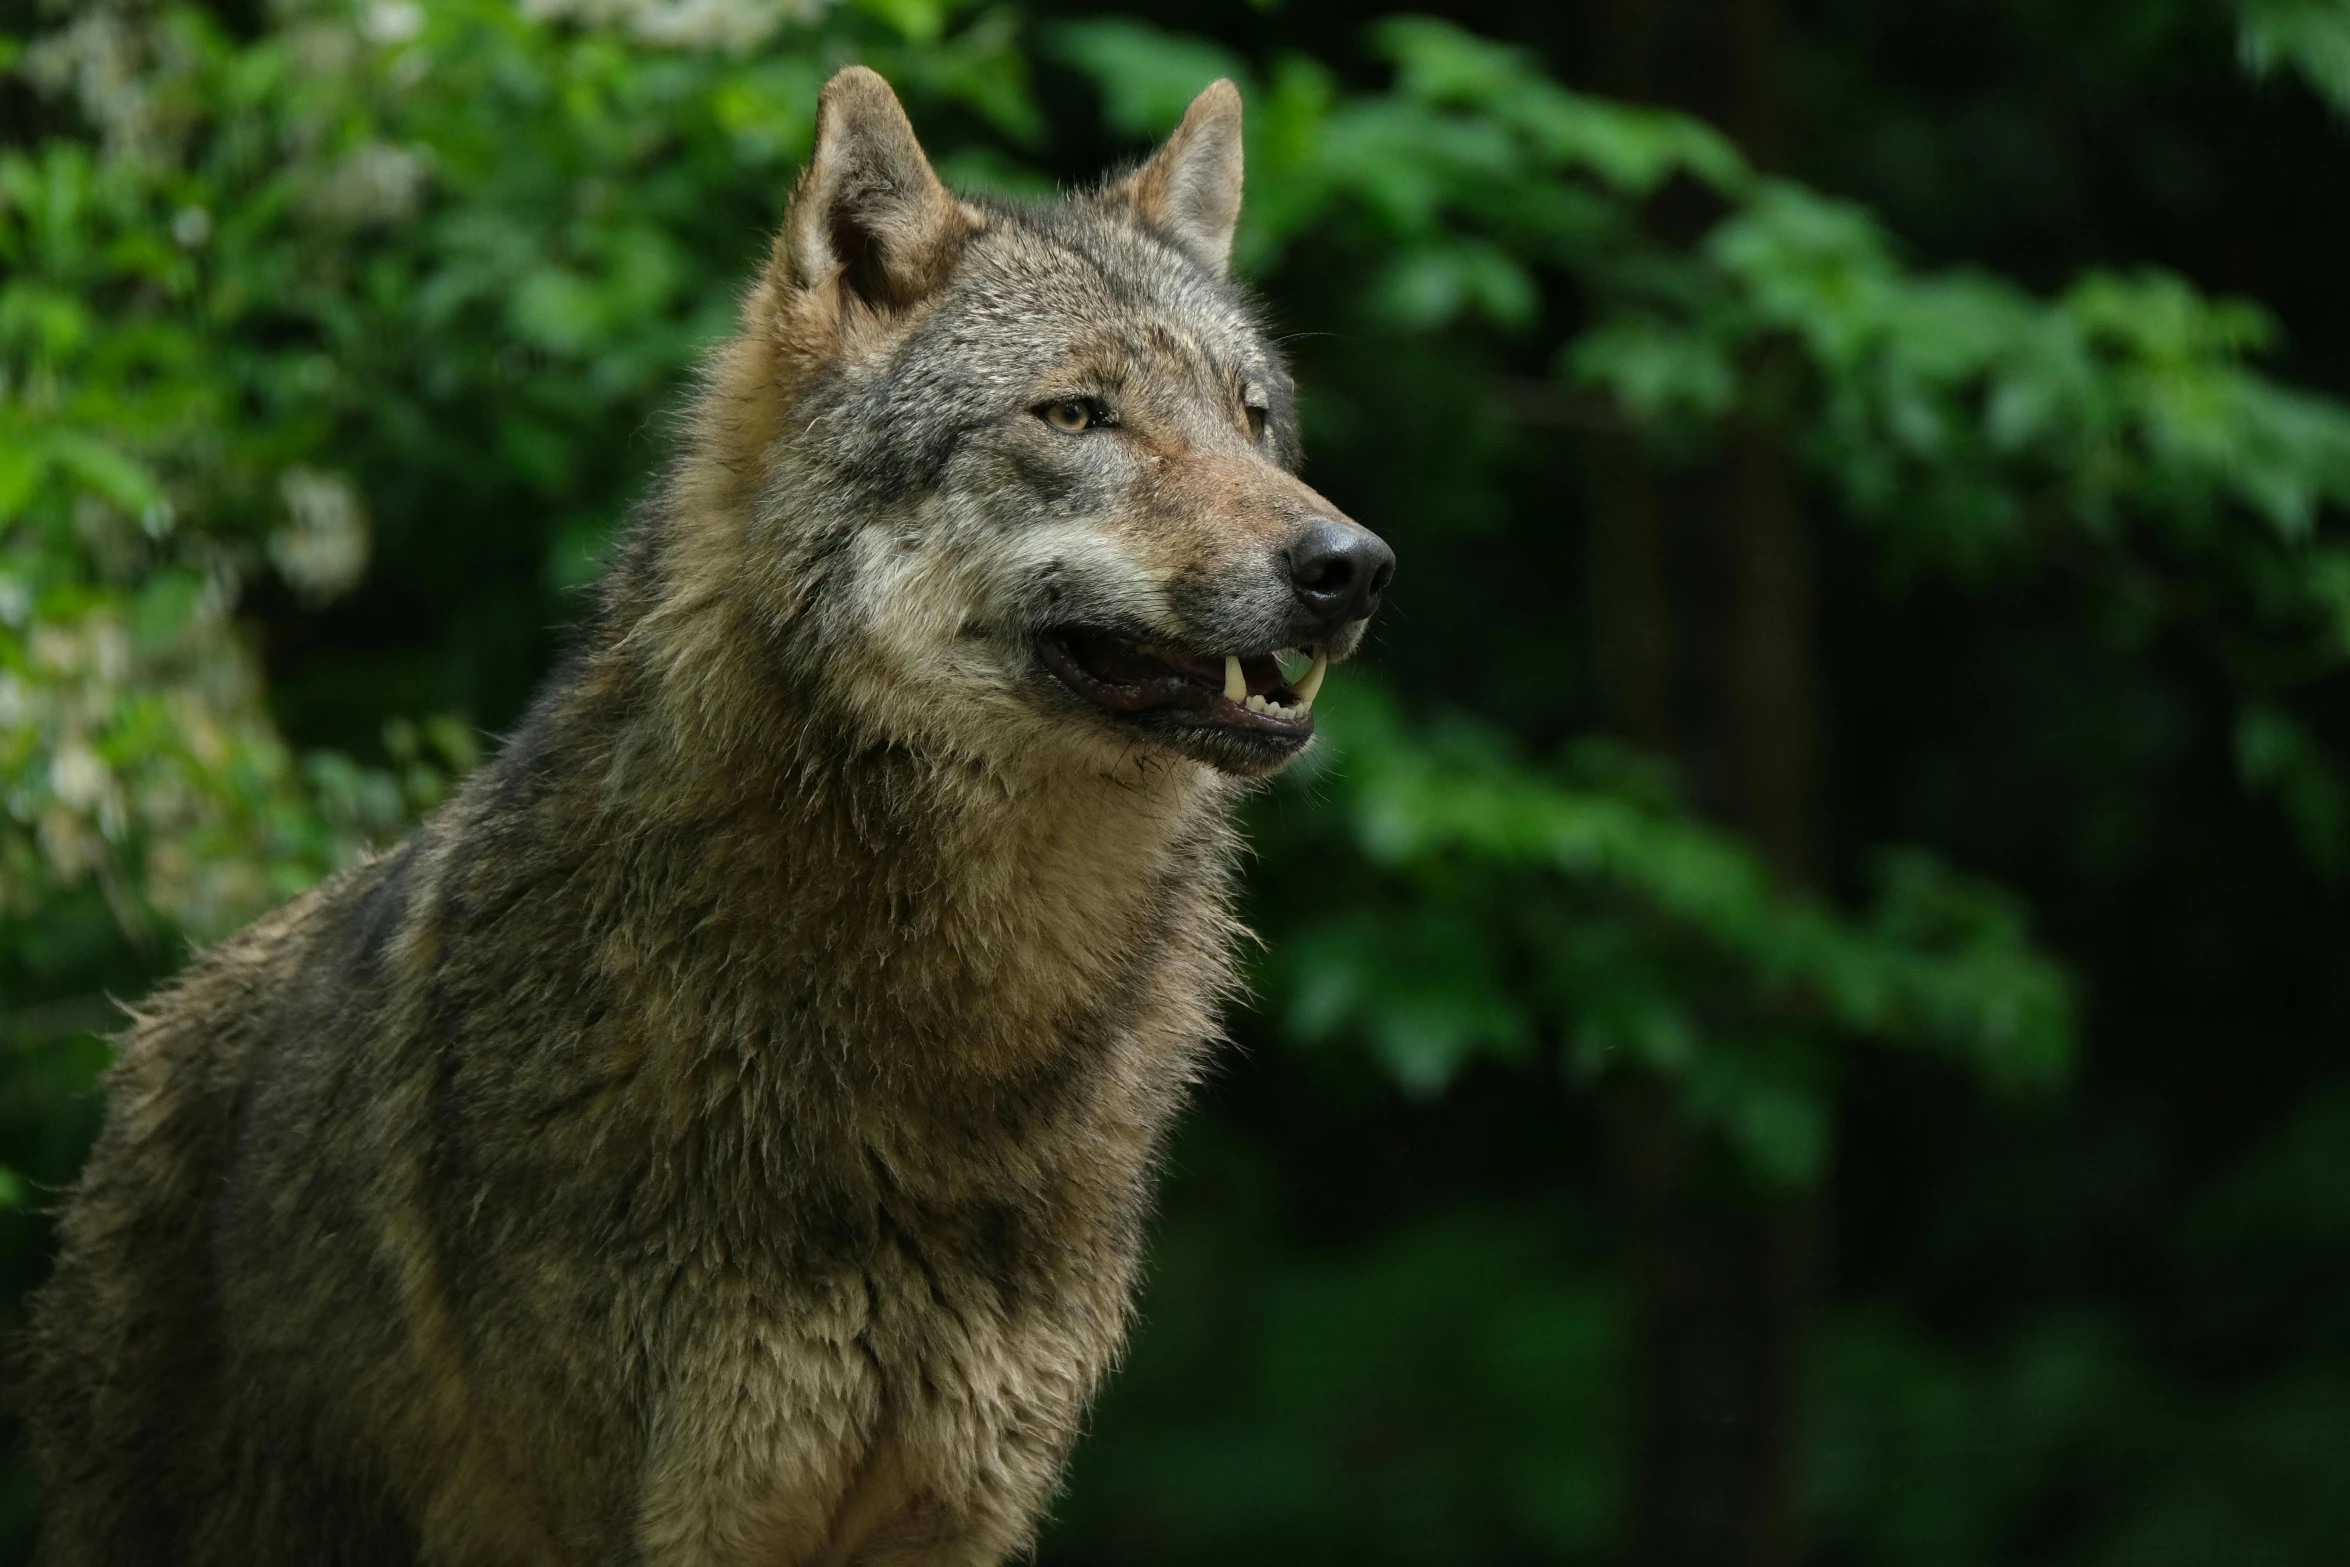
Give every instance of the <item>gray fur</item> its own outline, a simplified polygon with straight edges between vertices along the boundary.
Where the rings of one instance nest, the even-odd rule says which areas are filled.
[[[1190,133],[1121,186],[1033,210],[962,202],[939,187],[885,85],[854,69],[826,89],[816,153],[736,339],[713,357],[678,460],[619,552],[580,645],[501,753],[407,841],[204,954],[125,1036],[102,1141],[62,1216],[63,1255],[35,1310],[32,1425],[50,1567],[581,1564],[993,1563],[1025,1545],[1125,1326],[1159,1149],[1232,990],[1229,804],[1280,756],[1198,726],[1123,723],[1083,705],[1037,665],[1038,634],[1074,622],[1202,649],[1267,650],[1299,639],[1279,541],[1332,508],[1299,481],[1291,381],[1202,241],[1201,144],[1238,190],[1237,99],[1222,85],[1195,112],[1231,135]],[[1033,409],[1075,395],[1115,403],[1119,428],[1068,436]]]

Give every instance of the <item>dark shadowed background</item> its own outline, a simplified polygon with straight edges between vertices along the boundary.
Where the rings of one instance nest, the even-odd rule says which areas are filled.
[[[413,821],[514,720],[667,440],[666,421],[781,212],[826,74],[859,59],[890,76],[952,182],[1036,193],[1142,151],[1217,74],[1248,96],[1249,204],[1238,257],[1296,356],[1315,485],[1396,544],[1403,569],[1367,658],[1332,677],[1320,751],[1252,809],[1256,1003],[1174,1150],[1137,1334],[1042,1541],[1048,1564],[1385,1562],[2318,1567],[2350,1552],[2350,4],[2342,0],[1606,0],[1389,17],[1316,0],[1142,4],[1117,15],[946,0],[0,0],[0,1326],[46,1268],[45,1203],[87,1145],[113,1012],[211,941]],[[12,1458],[0,1483],[0,1557],[21,1557],[37,1502]]]

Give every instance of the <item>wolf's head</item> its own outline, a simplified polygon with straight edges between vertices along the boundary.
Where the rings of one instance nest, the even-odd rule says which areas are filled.
[[[883,79],[852,66],[823,91],[813,152],[762,280],[746,302],[746,333],[715,365],[696,450],[678,477],[686,502],[749,520],[715,590],[746,599],[774,652],[875,739],[1054,767],[1172,753],[1234,774],[1268,773],[1296,755],[1313,736],[1312,702],[1327,664],[1356,650],[1394,567],[1389,548],[1295,476],[1299,450],[1292,381],[1226,273],[1241,191],[1241,100],[1228,81],[1207,88],[1153,159],[1099,191],[1033,207],[962,201],[941,184]]]

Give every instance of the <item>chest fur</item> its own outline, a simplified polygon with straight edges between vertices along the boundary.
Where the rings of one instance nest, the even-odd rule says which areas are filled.
[[[843,1561],[906,1551],[927,1560],[991,1561],[1016,1548],[1054,1486],[1089,1397],[1119,1351],[1139,1261],[1151,1166],[1200,1037],[1193,1007],[1141,1006],[1041,1064],[998,1080],[935,1080],[884,1114],[860,1113],[835,1128],[835,1140],[730,1222],[705,1204],[663,1227],[679,1287],[665,1295],[639,1537],[650,1561]]]
[[[1213,799],[1135,813],[1121,796],[1090,814],[1028,801],[1020,811],[936,813],[917,823],[822,813],[785,799],[720,818],[590,829],[551,801],[536,843],[597,845],[591,860],[469,851],[469,822],[417,851],[411,907],[429,927],[410,943],[421,1070],[410,1139],[434,1150],[434,1228],[468,1267],[443,1282],[477,1342],[496,1344],[510,1402],[540,1394],[626,1411],[642,1437],[632,1530],[648,1562],[819,1561],[851,1539],[918,1541],[927,1529],[1009,1550],[1050,1493],[1088,1397],[1120,1348],[1158,1149],[1209,1044],[1229,975],[1228,840]],[[601,1322],[604,1354],[576,1348],[579,1321]]]

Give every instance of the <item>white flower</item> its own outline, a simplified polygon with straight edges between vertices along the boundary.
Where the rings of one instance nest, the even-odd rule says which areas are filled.
[[[110,776],[102,760],[83,740],[68,739],[59,749],[52,761],[50,775],[52,793],[59,802],[84,815],[92,813],[104,799],[108,791]]]
[[[824,15],[838,0],[522,0],[522,12],[533,21],[568,20],[587,25],[620,24],[643,43],[742,52],[758,46],[787,24],[806,24]]]
[[[310,192],[309,208],[320,217],[349,224],[397,223],[411,216],[420,204],[428,171],[425,160],[413,151],[381,142],[368,142],[354,149]]]
[[[293,468],[280,477],[280,491],[288,512],[288,523],[272,534],[267,545],[270,557],[282,577],[303,597],[316,601],[334,598],[354,586],[363,574],[369,554],[369,524],[357,489],[346,476],[305,468]]]
[[[426,21],[422,7],[413,0],[376,0],[364,12],[361,29],[372,42],[388,46],[404,43],[420,33]]]

